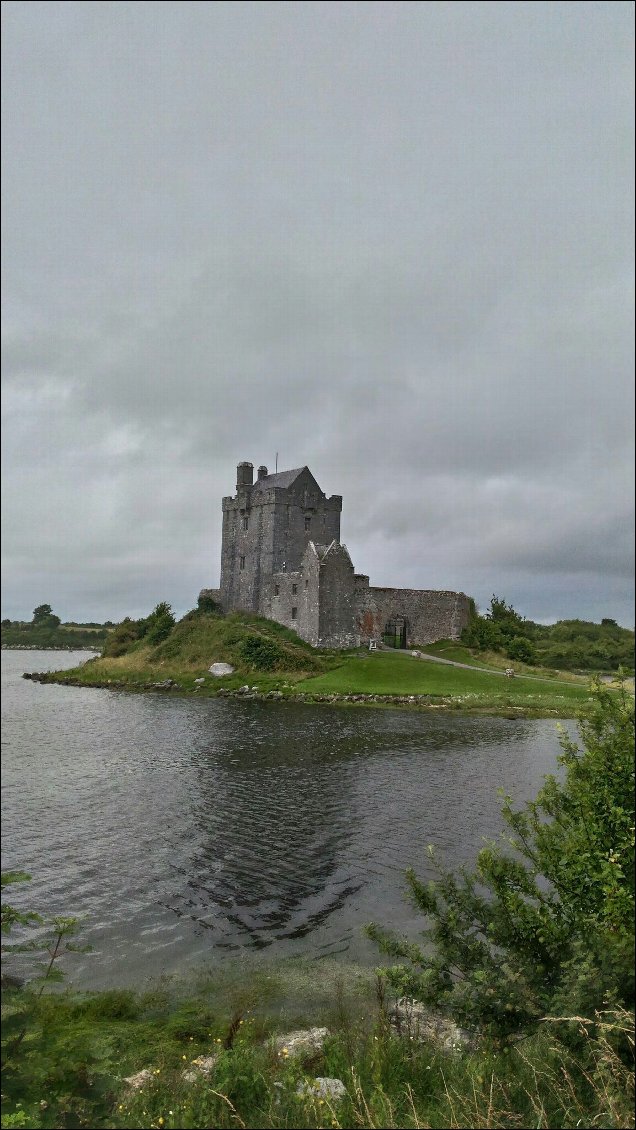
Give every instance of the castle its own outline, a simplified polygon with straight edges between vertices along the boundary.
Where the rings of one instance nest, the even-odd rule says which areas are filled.
[[[236,495],[223,498],[222,552],[220,590],[202,590],[219,601],[224,611],[241,610],[255,613],[285,625],[314,646],[348,649],[375,638],[397,648],[428,643],[441,638],[457,638],[470,617],[471,602],[465,594],[442,591],[371,587],[368,575],[356,574],[346,546],[340,542],[341,495],[326,496],[307,467],[270,474],[265,466],[258,467],[256,482],[252,463],[240,462],[237,468]]]

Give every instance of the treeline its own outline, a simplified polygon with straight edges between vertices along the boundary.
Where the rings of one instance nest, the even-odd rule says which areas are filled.
[[[32,620],[28,622],[3,619],[1,623],[1,642],[3,648],[62,648],[72,650],[76,648],[94,647],[98,651],[102,649],[113,625],[110,620],[104,624],[92,623],[62,623],[60,617],[55,614],[49,604],[43,604],[34,609]]]
[[[619,626],[614,619],[603,619],[600,624],[579,620],[563,620],[551,625],[538,624],[521,616],[504,600],[493,595],[489,609],[483,617],[476,613],[462,635],[462,642],[479,651],[498,651],[515,661],[564,670],[577,671],[616,672],[621,667],[631,674],[634,669],[634,632]]]

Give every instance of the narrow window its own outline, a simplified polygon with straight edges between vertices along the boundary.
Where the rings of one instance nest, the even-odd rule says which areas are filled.
[[[274,587],[274,595],[277,596],[280,594],[280,587],[277,583]]]
[[[292,594],[295,595],[296,595],[298,590],[297,585],[298,584],[292,584]]]
[[[291,612],[291,619],[296,621],[297,617],[297,607],[292,607]]]
[[[304,521],[304,525],[305,531],[309,531],[311,524],[311,517],[309,516],[305,516]]]
[[[243,531],[247,531],[249,526],[249,519],[247,515],[246,515],[242,517],[242,527]]]
[[[309,584],[309,580],[307,578],[305,581],[305,588],[308,588]]]
[[[242,572],[245,568],[245,556],[240,556],[239,561],[239,568]]]

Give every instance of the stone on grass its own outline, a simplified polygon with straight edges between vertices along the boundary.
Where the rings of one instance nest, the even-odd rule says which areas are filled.
[[[205,682],[205,678],[203,677],[199,677],[194,680],[194,683],[199,685],[204,683]]]
[[[212,1073],[216,1065],[218,1059],[218,1055],[204,1056],[202,1055],[195,1058],[191,1063],[189,1068],[182,1073],[182,1077],[185,1082],[192,1083],[196,1082],[199,1078],[208,1076]]]
[[[310,1029],[293,1031],[276,1039],[274,1046],[280,1056],[294,1056],[321,1051],[325,1040],[329,1033],[326,1027],[316,1027]]]
[[[232,674],[234,671],[234,667],[228,663],[222,662],[214,662],[209,668],[209,673],[215,676],[219,677]]]
[[[324,1099],[339,1100],[345,1097],[347,1093],[345,1085],[340,1079],[328,1077],[317,1077],[313,1080],[301,1081],[297,1086],[296,1093],[302,1096]]]
[[[130,1090],[136,1091],[142,1088],[146,1082],[149,1082],[153,1077],[153,1070],[146,1068],[129,1077],[125,1077],[124,1080]]]
[[[400,998],[389,1015],[390,1023],[399,1034],[418,1041],[431,1041],[450,1051],[466,1047],[474,1042],[469,1032],[456,1025],[452,1020],[431,1012],[422,1004],[411,998]]]

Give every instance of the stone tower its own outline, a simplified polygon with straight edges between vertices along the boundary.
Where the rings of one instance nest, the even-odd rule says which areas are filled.
[[[339,542],[342,497],[337,495],[326,498],[307,466],[270,475],[266,466],[258,467],[256,482],[252,463],[240,462],[237,468],[236,495],[223,498],[222,552],[220,590],[223,608],[249,611],[266,616],[270,615],[273,592],[273,574],[298,572],[309,541],[324,543]]]

